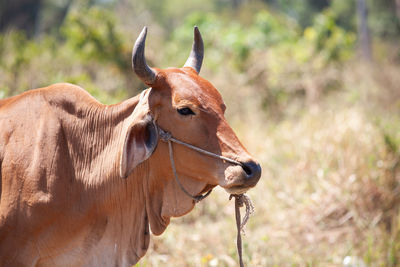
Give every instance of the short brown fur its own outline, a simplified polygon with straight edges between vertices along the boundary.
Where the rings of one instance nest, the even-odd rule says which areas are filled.
[[[125,180],[120,177],[119,170],[126,125],[129,120],[134,125],[140,120],[132,117],[135,110],[140,109],[139,95],[118,104],[109,106],[101,104],[80,87],[69,84],[56,84],[48,87],[32,90],[11,98],[0,100],[0,165],[1,191],[0,214],[0,266],[127,266],[135,264],[145,253],[149,244],[149,226],[153,234],[160,235],[169,224],[170,217],[184,215],[194,207],[195,202],[182,192],[174,179],[168,157],[168,147],[160,141],[151,156],[133,169]],[[176,138],[204,149],[243,162],[255,161],[242,145],[224,117],[225,105],[220,94],[209,82],[202,78],[190,66],[179,69],[157,70],[157,78],[148,95],[148,113],[161,128],[169,132]],[[242,168],[204,155],[178,145],[173,145],[176,167],[185,188],[193,195],[197,195],[217,185],[233,192],[253,187],[260,178],[246,179],[246,174]],[[176,111],[181,106],[190,107],[196,115],[183,116]]]

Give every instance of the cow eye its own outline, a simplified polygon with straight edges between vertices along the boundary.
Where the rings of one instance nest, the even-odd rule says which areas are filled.
[[[180,114],[186,116],[191,115],[195,115],[195,114],[190,108],[186,107],[182,108],[178,108],[177,111]]]

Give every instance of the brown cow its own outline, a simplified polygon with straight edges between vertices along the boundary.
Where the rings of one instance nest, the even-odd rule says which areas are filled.
[[[149,225],[154,235],[160,235],[167,227],[171,217],[184,215],[194,208],[195,202],[188,194],[197,196],[220,184],[230,193],[242,193],[257,184],[261,174],[260,165],[252,158],[240,142],[224,117],[225,106],[219,93],[209,82],[198,75],[203,58],[203,45],[200,34],[195,27],[195,39],[190,57],[183,68],[156,69],[147,66],[144,56],[145,28],[136,42],[133,52],[133,66],[136,73],[150,87],[140,95],[118,104],[108,106],[100,103],[80,87],[69,84],[58,84],[34,90],[0,101],[0,171],[1,184],[0,221],[0,265],[8,266],[128,266],[136,263],[145,253],[149,244]],[[179,187],[170,164],[168,143],[159,140],[159,131],[167,131],[176,139],[240,162],[236,164],[205,155],[183,145],[173,144],[173,156],[180,181],[187,194]]]

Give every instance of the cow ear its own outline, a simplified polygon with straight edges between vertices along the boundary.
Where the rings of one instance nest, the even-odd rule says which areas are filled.
[[[140,100],[131,116],[130,117],[126,127],[124,127],[124,137],[121,154],[120,163],[120,176],[123,178],[127,178],[134,168],[151,156],[157,146],[158,140],[158,129],[150,113],[148,102],[148,91],[144,97],[142,93]]]

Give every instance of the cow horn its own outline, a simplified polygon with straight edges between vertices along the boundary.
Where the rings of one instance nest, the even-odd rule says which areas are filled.
[[[132,65],[133,69],[138,76],[145,84],[149,85],[153,84],[156,78],[156,72],[151,68],[147,65],[144,54],[145,45],[145,41],[147,33],[147,27],[145,26],[137,39],[133,48],[132,55]]]
[[[185,67],[191,67],[196,70],[197,73],[199,73],[201,68],[202,63],[204,54],[204,46],[202,38],[199,30],[197,26],[195,26],[194,29],[194,41],[193,43],[191,52],[184,66]]]

